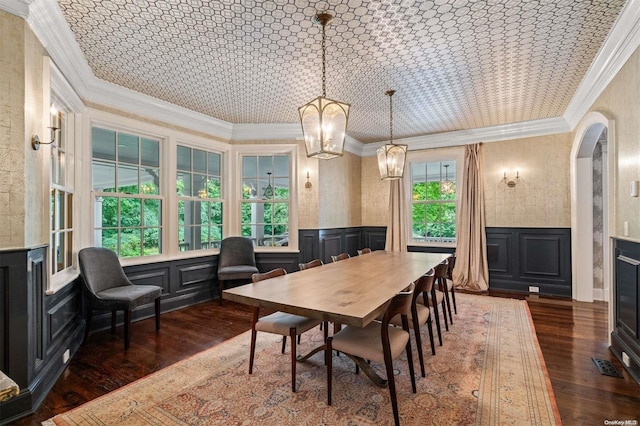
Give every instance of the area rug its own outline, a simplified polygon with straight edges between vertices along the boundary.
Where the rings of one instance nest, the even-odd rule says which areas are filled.
[[[388,389],[375,387],[363,374],[356,375],[353,364],[347,357],[334,355],[333,406],[326,405],[326,372],[321,351],[307,362],[298,364],[296,394],[290,391],[290,352],[280,353],[280,336],[259,333],[253,375],[248,375],[248,362],[250,334],[246,333],[46,421],[45,425],[377,425],[394,424]],[[431,355],[426,327],[422,331],[425,347],[426,377],[422,379],[414,347],[417,381],[417,394],[412,393],[406,358],[402,357],[394,362],[401,425],[482,425],[507,424],[550,425],[561,423],[526,302],[516,300],[457,293],[458,312],[448,332],[443,330],[444,346],[436,346],[436,356]],[[322,332],[316,329],[303,335],[298,353],[304,353],[322,343]],[[381,376],[385,376],[384,365],[372,365]]]

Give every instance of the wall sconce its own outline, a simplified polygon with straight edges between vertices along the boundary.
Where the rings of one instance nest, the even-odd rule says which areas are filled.
[[[510,181],[507,175],[507,173],[505,170],[503,178],[503,182],[510,188],[511,188],[515,187],[519,179],[519,171],[516,171],[515,179],[511,179]]]
[[[309,170],[307,170],[306,173],[307,182],[305,183],[305,187],[306,189],[310,189],[312,188],[312,184],[309,179],[310,179]]]
[[[56,138],[57,132],[60,128],[60,112],[56,108],[52,103],[50,111],[50,126],[47,128],[51,129],[51,142],[41,142],[39,137],[37,134],[33,136],[32,141],[32,148],[37,151],[41,145],[50,145],[56,143]]]

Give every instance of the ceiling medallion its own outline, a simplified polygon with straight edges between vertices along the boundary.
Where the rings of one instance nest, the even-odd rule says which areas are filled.
[[[325,27],[331,20],[333,16],[325,12],[315,15],[313,22],[322,26],[322,95],[316,98],[299,108],[299,113],[308,158],[330,159],[343,155],[344,143],[347,127],[350,105],[339,101],[326,98],[326,68]]]
[[[387,90],[384,95],[389,96],[390,112],[390,136],[389,143],[377,149],[377,153],[378,163],[381,179],[386,180],[392,180],[401,179],[403,176],[407,149],[407,145],[393,144],[393,112],[392,97],[396,91],[393,90]]]

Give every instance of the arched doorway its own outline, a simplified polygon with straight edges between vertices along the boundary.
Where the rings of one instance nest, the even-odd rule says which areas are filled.
[[[572,298],[579,301],[592,302],[595,298],[607,301],[611,301],[611,243],[609,238],[613,217],[613,202],[610,198],[612,185],[615,135],[614,122],[600,112],[590,112],[583,118],[575,133],[571,154],[571,217],[572,239],[572,275],[573,279]],[[598,273],[601,277],[601,288],[594,289],[594,278],[598,281]],[[596,149],[596,163],[601,160],[601,168],[594,169],[594,149]]]

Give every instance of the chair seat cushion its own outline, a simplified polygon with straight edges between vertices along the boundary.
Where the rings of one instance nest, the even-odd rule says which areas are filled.
[[[256,331],[267,332],[287,336],[290,334],[290,328],[296,328],[298,335],[320,324],[322,321],[302,316],[280,312],[276,312],[259,319],[255,326]]]
[[[247,265],[237,265],[235,266],[227,266],[219,268],[217,274],[219,280],[225,280],[246,279],[251,278],[252,275],[259,272],[257,268],[253,266]]]
[[[381,323],[373,322],[363,328],[348,326],[333,336],[332,347],[334,350],[357,356],[375,362],[384,363],[384,358],[381,334]],[[394,327],[389,327],[389,336],[392,360],[396,358],[404,351],[409,338],[409,333],[400,328]]]
[[[422,304],[416,304],[416,308],[418,319],[418,324],[421,325],[426,323],[430,315],[430,309]],[[402,326],[401,315],[397,315],[391,319],[390,323],[398,326]],[[413,328],[412,314],[409,314],[408,318],[409,328]]]
[[[436,295],[436,300],[438,304],[441,304],[444,298],[444,293],[438,290],[435,291]],[[431,295],[429,292],[428,295],[429,306],[432,306]],[[419,297],[417,301],[420,304],[424,305],[424,303],[422,297]]]
[[[114,287],[96,293],[96,297],[102,301],[109,302],[113,302],[122,306],[132,309],[138,306],[153,302],[156,298],[160,297],[162,292],[162,287],[151,285],[129,285],[127,286]]]

